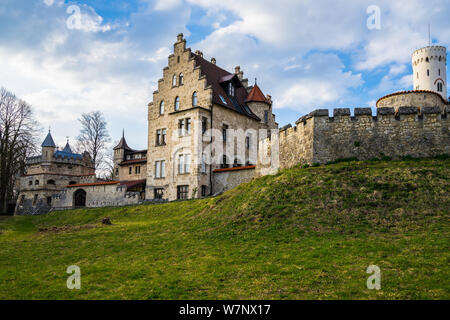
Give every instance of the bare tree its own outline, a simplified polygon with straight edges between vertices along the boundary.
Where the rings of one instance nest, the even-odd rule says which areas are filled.
[[[36,138],[39,131],[39,124],[34,120],[31,106],[24,101],[19,99],[12,93],[1,87],[0,92],[0,212],[7,212],[7,204],[14,196],[14,187],[17,179],[25,170],[26,157],[36,153]]]
[[[105,155],[107,143],[111,140],[107,128],[107,123],[103,115],[100,111],[95,111],[90,113],[84,113],[79,120],[82,126],[80,133],[77,139],[83,151],[87,151],[91,156],[96,170],[102,167],[106,161],[106,157]]]

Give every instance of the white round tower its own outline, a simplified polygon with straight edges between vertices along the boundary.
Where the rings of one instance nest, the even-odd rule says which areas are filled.
[[[414,75],[414,91],[421,90],[432,91],[440,94],[447,102],[447,89],[446,66],[447,55],[446,54],[446,48],[442,46],[428,46],[415,51],[412,56],[412,63]]]

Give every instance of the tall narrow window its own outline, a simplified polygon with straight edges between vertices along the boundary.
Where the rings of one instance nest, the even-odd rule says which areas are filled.
[[[172,82],[172,86],[176,86],[177,84],[177,79],[176,75],[173,75]]]
[[[184,78],[183,73],[180,73],[179,78],[179,85],[183,85],[184,83]]]
[[[180,174],[184,174],[184,155],[180,154],[182,155],[179,155],[179,160],[178,173]]]
[[[439,69],[438,71],[439,77],[441,74],[441,69]]]
[[[223,125],[223,141],[225,142],[227,139],[227,131],[229,127],[227,126],[229,125]]]
[[[165,178],[166,174],[166,167],[165,160],[164,160],[162,161],[161,162],[161,178]]]
[[[164,101],[161,101],[160,106],[159,112],[161,116],[162,115],[164,114]]]
[[[180,106],[180,98],[178,97],[176,97],[175,102],[175,111],[178,111]]]
[[[190,154],[186,154],[185,157],[185,173],[190,173],[190,166],[191,160],[191,156]]]
[[[197,92],[194,92],[192,98],[192,104],[193,106],[197,106],[198,102]]]
[[[156,161],[155,164],[155,178],[159,179],[160,177],[161,179],[161,163],[160,161]]]
[[[157,130],[156,133],[156,144],[157,146],[161,145],[161,130]]]
[[[129,175],[133,174],[132,173],[132,169],[134,168],[130,167],[129,168]]]
[[[207,119],[206,117],[202,117],[202,134],[206,134],[205,133],[207,130]]]
[[[268,124],[268,114],[269,116],[268,111],[265,111],[264,114],[264,123],[267,124]]]
[[[235,93],[235,89],[232,83],[230,81],[229,86],[229,96],[234,97]]]
[[[206,156],[203,152],[202,156],[201,169],[201,173],[206,173]]]
[[[437,85],[437,91],[439,92],[443,92],[443,84],[439,82]]]
[[[188,118],[186,120],[186,133],[188,136],[191,132],[191,120],[192,119]]]
[[[167,132],[166,134],[167,130],[166,129],[162,129],[161,138],[161,144],[164,145],[166,144],[166,138]]]
[[[428,68],[427,72],[427,76],[430,76],[430,72]]]
[[[184,134],[185,128],[185,124],[184,119],[182,119],[180,120],[179,121],[178,127],[179,131],[179,136],[183,136]]]

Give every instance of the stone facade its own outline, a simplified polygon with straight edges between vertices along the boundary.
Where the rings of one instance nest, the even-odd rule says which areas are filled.
[[[214,182],[213,170],[232,165],[239,166],[249,164],[249,151],[245,151],[245,156],[236,161],[234,156],[225,163],[218,161],[208,161],[214,159],[222,159],[222,151],[207,147],[212,143],[212,132],[222,132],[226,127],[230,133],[232,130],[253,131],[253,135],[249,134],[256,149],[259,129],[278,128],[272,110],[272,103],[269,97],[261,97],[261,92],[253,98],[248,99],[258,87],[247,87],[248,81],[243,78],[243,72],[237,66],[233,75],[217,66],[214,58],[209,61],[204,60],[202,53],[198,51],[194,54],[188,49],[181,33],[174,46],[174,52],[168,58],[168,66],[163,69],[163,78],[158,81],[158,90],[154,92],[153,101],[148,106],[148,143],[146,199],[150,200],[160,198],[172,200],[210,195],[217,192]],[[223,141],[223,151],[233,147],[236,153],[237,146],[230,147],[227,141]],[[223,186],[217,187],[222,190]]]
[[[238,167],[234,168],[218,169],[214,170],[213,174],[213,178],[214,188],[215,193],[220,193],[225,191],[236,187],[241,184],[249,181],[253,179],[255,175],[255,166],[247,166],[245,167]]]
[[[400,107],[397,112],[392,108],[377,108],[377,116],[372,116],[371,108],[356,108],[352,117],[349,109],[334,109],[333,117],[329,117],[328,110],[317,110],[298,120],[296,127],[287,129],[279,133],[280,144],[279,148],[280,168],[287,168],[299,164],[306,164],[318,163],[323,164],[341,159],[354,158],[361,160],[385,157],[398,158],[404,156],[427,157],[445,154],[450,154],[450,132],[449,107],[443,114],[439,107]],[[270,138],[263,142],[270,145]],[[271,157],[269,152],[265,157]],[[256,175],[261,175],[259,169]]]
[[[392,107],[397,111],[399,107],[407,106],[428,107],[439,107],[443,113],[448,105],[447,102],[438,93],[429,91],[408,91],[406,92],[399,92],[388,95],[379,99],[376,104],[376,108]]]

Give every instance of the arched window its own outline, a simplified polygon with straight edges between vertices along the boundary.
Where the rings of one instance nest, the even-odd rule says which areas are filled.
[[[427,56],[426,61],[427,62],[429,62],[429,58]]]
[[[439,58],[439,61],[443,60],[442,59],[441,55]]]
[[[164,114],[164,101],[161,101],[160,106],[159,112],[161,116],[162,115]]]
[[[183,73],[180,73],[179,78],[179,85],[183,85],[184,83],[184,78]]]
[[[176,86],[177,84],[177,79],[176,75],[173,75],[172,84],[172,86]]]
[[[49,185],[55,185],[55,181],[53,180],[48,180],[47,183]]]
[[[35,185],[39,185],[39,180],[35,180]]]
[[[193,106],[197,106],[198,102],[197,92],[194,92],[192,98],[192,104]]]
[[[178,111],[180,106],[180,101],[179,97],[176,97],[175,102],[175,107],[174,105],[175,111]]]
[[[443,85],[440,81],[438,84],[437,82],[437,90],[438,92],[442,92],[443,90]]]

